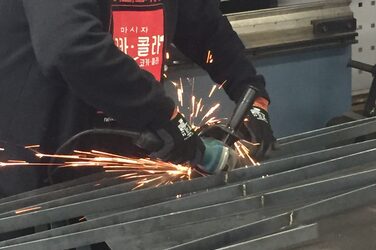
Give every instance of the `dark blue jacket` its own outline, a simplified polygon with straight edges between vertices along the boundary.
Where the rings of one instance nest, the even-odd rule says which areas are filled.
[[[0,5],[0,139],[18,144],[40,144],[44,150],[52,151],[74,134],[86,129],[92,128],[96,115],[96,110],[100,110],[117,119],[122,126],[141,129],[151,126],[157,126],[169,119],[175,104],[165,93],[162,86],[147,72],[139,68],[133,59],[123,53],[115,46],[109,30],[111,18],[111,0],[1,0]],[[117,0],[131,5],[141,1],[145,5],[162,2],[165,9],[167,43],[173,43],[187,56],[207,71],[215,82],[220,83],[227,79],[226,91],[235,102],[246,85],[253,84],[262,90],[262,95],[266,96],[262,79],[258,77],[251,63],[245,57],[243,44],[231,27],[228,21],[219,11],[219,0],[157,0],[143,1]],[[216,59],[213,64],[206,64],[207,50],[212,51]]]

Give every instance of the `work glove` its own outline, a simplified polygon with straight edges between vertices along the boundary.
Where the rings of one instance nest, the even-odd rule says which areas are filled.
[[[264,98],[258,97],[255,101],[244,122],[240,129],[240,133],[241,137],[255,144],[253,155],[256,160],[262,160],[268,157],[271,151],[276,149],[276,138],[274,137],[269,117],[268,110],[269,101]]]
[[[203,142],[201,139],[186,120],[179,112],[170,121],[162,125],[163,126],[153,127],[151,132],[159,137],[162,144],[156,151],[151,153],[150,156],[153,158],[157,158],[167,162],[171,162],[177,164],[185,163],[188,162],[193,165],[197,164],[202,160],[205,149]],[[141,142],[135,143],[142,148],[148,140],[144,138]]]

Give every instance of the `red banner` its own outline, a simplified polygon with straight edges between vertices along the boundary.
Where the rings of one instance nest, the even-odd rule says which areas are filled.
[[[113,35],[114,41],[117,47],[126,54],[134,58],[140,67],[152,73],[158,81],[161,81],[164,55],[164,12],[163,7],[159,9],[149,10],[113,10],[113,20],[114,24],[113,29]]]

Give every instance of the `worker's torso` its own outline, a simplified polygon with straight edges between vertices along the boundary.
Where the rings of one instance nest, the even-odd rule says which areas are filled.
[[[29,27],[22,0],[0,0],[0,148],[5,141],[20,145],[40,144],[43,151],[53,152],[65,141],[76,133],[91,128],[98,122],[97,111],[74,96],[68,88],[67,83],[63,81],[58,72],[54,75],[44,75],[34,53]],[[18,168],[14,167],[10,169],[0,169],[0,197],[14,194],[36,188],[41,186],[46,177],[45,169],[39,168]],[[165,0],[163,4],[163,16],[165,24],[162,31],[157,28],[149,31],[155,33],[132,33],[137,36],[129,39],[146,39],[142,37],[148,36],[150,46],[147,52],[143,46],[140,51],[145,66],[149,58],[149,64],[160,60],[155,41],[153,39],[159,35],[166,34],[165,43],[172,40],[175,23],[175,0]],[[99,16],[105,30],[109,31],[112,25],[111,0],[91,0],[97,2],[100,11]],[[115,2],[116,5],[127,5],[128,10],[136,10],[140,4],[150,6],[162,3],[158,1],[123,1]],[[0,162],[5,154],[8,159],[25,159],[30,154],[25,154],[23,150],[7,150],[0,155]],[[142,29],[142,24],[135,22],[133,29]],[[128,23],[117,25],[124,30]],[[55,34],[50,35],[61,35],[57,29]],[[132,46],[139,44],[128,44]],[[161,66],[164,62],[159,62]]]
[[[43,75],[34,54],[27,19],[23,7],[22,0],[1,0],[0,5],[0,139],[22,144],[41,144],[50,149],[54,149],[69,137],[78,132],[93,127],[96,111],[72,95],[66,84],[59,75],[47,76]],[[130,19],[125,18],[125,23],[119,23],[120,19],[114,20],[111,14],[111,0],[94,0],[100,7],[100,18],[106,30],[114,27],[114,34],[117,39],[119,47],[127,45],[132,57],[137,57],[138,62],[143,68],[146,64],[157,67],[145,67],[151,70],[153,74],[157,75],[157,70],[162,69],[164,56],[162,54],[165,44],[172,41],[176,20],[176,0],[151,0],[147,1],[123,0],[114,1],[116,10],[127,11]],[[163,18],[163,27],[153,26],[152,18]],[[150,15],[151,19],[146,23],[141,20],[130,20],[134,17],[140,18],[143,14]],[[124,44],[124,38],[130,40],[133,44]],[[123,41],[123,45],[119,43],[121,37]],[[162,41],[164,47],[159,47]],[[143,10],[145,13],[136,13]]]

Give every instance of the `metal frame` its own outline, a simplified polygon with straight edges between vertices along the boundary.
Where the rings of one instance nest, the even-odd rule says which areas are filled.
[[[321,218],[361,206],[376,203],[374,193],[376,188],[376,140],[362,142],[289,157],[265,163],[260,167],[246,168],[162,187],[131,190],[135,183],[124,183],[115,175],[100,174],[65,183],[5,199],[0,200],[0,234],[17,230],[49,224],[84,216],[87,221],[71,225],[64,223],[60,227],[0,242],[0,249],[65,249],[84,246],[104,241],[113,249],[131,249],[140,247],[158,249],[198,249],[219,248],[230,249],[237,248],[244,249],[257,243],[264,247],[275,246],[282,240],[297,235],[301,235],[300,239],[312,238],[315,234],[310,227],[296,228],[303,224],[314,222]],[[347,124],[281,139],[282,147],[288,148],[292,145],[306,149],[311,144],[318,148],[324,148],[338,139],[355,138],[361,134],[372,133],[376,128],[376,120],[372,118]],[[36,210],[19,214],[14,211],[26,205],[36,207]],[[292,152],[284,151],[288,155]],[[292,242],[299,243],[298,239]]]

